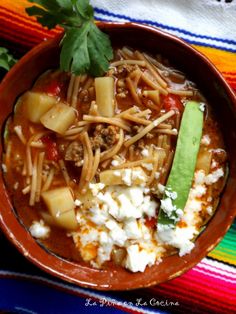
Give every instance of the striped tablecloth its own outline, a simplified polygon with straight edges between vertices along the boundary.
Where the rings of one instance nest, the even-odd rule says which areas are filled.
[[[192,269],[180,277],[163,284],[151,288],[138,290],[130,292],[99,292],[77,287],[53,278],[39,270],[23,258],[7,241],[0,232],[0,313],[98,313],[120,313],[124,312],[139,313],[236,313],[236,222],[220,243],[208,256]],[[209,33],[207,27],[200,27],[194,32],[194,10],[202,23],[207,23],[207,19],[197,11],[204,0],[195,1],[175,0],[145,0],[91,1],[95,7],[95,15],[97,19],[103,20],[143,22],[173,33],[186,40],[210,59],[222,73],[231,86],[236,90],[236,32],[234,39],[231,31],[227,29],[214,33],[214,26],[219,27],[212,21]],[[26,0],[0,0],[0,46],[6,46],[17,55],[21,55],[43,40],[54,36],[59,30],[48,31],[39,26],[33,18],[28,18],[23,9],[28,5]],[[227,4],[231,5],[236,17],[236,7],[234,1],[212,0],[205,2],[208,10],[214,9],[217,14],[218,23],[225,23],[229,27],[225,20],[219,20],[223,17],[227,18]],[[170,13],[177,12],[178,20],[170,19],[165,14],[165,9],[160,17],[145,14],[145,3],[151,5],[169,6],[166,12]],[[192,24],[189,28],[187,21],[191,22],[187,15],[186,10],[191,3]],[[185,7],[177,7],[185,2]],[[143,15],[138,10],[142,9],[143,5]],[[194,8],[193,3],[197,3]]]

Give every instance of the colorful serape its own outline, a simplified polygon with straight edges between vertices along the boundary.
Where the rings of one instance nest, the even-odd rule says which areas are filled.
[[[53,278],[33,266],[10,245],[0,232],[0,240],[1,249],[0,262],[0,313],[74,313],[193,313],[236,313],[236,222],[230,229],[218,246],[194,268],[183,275],[166,283],[150,288],[127,292],[99,292],[77,287]],[[91,3],[95,6],[96,18],[102,20],[143,22],[172,33],[186,40],[210,59],[222,73],[232,87],[236,92],[236,35],[235,31],[236,19],[236,1],[210,0],[187,1],[183,0],[135,0],[131,1],[125,0],[118,1],[112,0],[95,0]],[[47,31],[37,24],[34,18],[29,18],[25,13],[25,7],[29,6],[26,0],[0,0],[0,46],[6,45],[14,53],[21,55],[43,40],[51,38],[61,30]]]

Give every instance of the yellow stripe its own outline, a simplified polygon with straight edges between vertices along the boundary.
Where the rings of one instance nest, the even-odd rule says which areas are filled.
[[[218,252],[215,254],[212,252],[213,253],[209,253],[208,256],[218,260],[221,261],[228,263],[232,265],[235,265],[236,267],[236,259],[231,257],[233,256],[231,255],[229,255],[224,253]]]
[[[195,48],[208,57],[211,61],[221,72],[235,72],[236,74],[236,54],[234,53],[224,51],[213,48],[198,46],[194,46]]]

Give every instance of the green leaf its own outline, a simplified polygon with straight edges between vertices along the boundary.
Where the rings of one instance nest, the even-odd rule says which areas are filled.
[[[158,219],[158,224],[175,226],[177,215],[176,211],[179,209],[183,211],[186,204],[192,183],[193,178],[202,135],[203,121],[203,112],[200,110],[198,102],[188,101],[185,107],[180,127],[179,132],[175,154],[172,167],[167,182],[165,191],[164,200],[171,197],[167,194],[171,194],[168,192],[177,192],[176,198],[172,198],[172,204],[174,209],[170,216],[164,211],[161,204]]]
[[[2,47],[0,47],[0,68],[2,68],[6,70],[7,71],[9,71],[12,66],[16,63],[16,61],[11,54],[9,54],[7,49]]]
[[[109,60],[112,60],[113,54],[111,44],[108,36],[97,28],[94,22],[94,11],[89,0],[27,0],[31,3],[34,3],[39,6],[33,6],[25,10],[31,16],[35,16],[40,24],[51,29],[58,25],[62,26],[65,30],[65,34],[61,43],[62,45],[60,60],[60,66],[63,71],[71,72],[77,75],[87,73],[96,76],[101,76],[109,69]]]
[[[73,1],[80,15],[85,19],[89,19],[93,18],[94,12],[93,7],[90,5],[89,0],[78,1],[74,0],[76,1]]]
[[[100,76],[109,69],[109,60],[112,59],[113,55],[112,49],[110,48],[110,44],[109,37],[104,33],[99,30],[95,24],[91,24],[91,27],[88,38],[88,47],[91,63],[90,70],[89,68],[89,73],[94,76]]]
[[[64,71],[70,71],[75,74],[84,74],[89,70],[90,64],[89,56],[87,46],[87,37],[90,27],[90,23],[88,22],[78,29],[76,28],[71,28],[68,30],[66,32],[62,42],[62,46],[60,60],[61,69]]]

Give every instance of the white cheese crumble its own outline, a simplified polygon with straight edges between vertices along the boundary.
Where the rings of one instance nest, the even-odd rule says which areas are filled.
[[[159,192],[163,194],[165,191],[165,186],[159,183],[158,184],[158,188]]]
[[[211,167],[212,168],[216,168],[218,165],[218,163],[214,160],[212,160]]]
[[[126,221],[124,225],[124,230],[126,234],[129,239],[138,239],[142,238],[142,233],[140,228],[139,227],[136,219],[131,219],[127,221]]]
[[[148,157],[149,156],[149,152],[148,149],[144,148],[141,152],[141,155],[144,157]]]
[[[118,160],[117,160],[112,160],[111,165],[115,167],[121,164],[120,163]]]
[[[126,141],[130,139],[132,137],[130,135],[126,134],[124,140]]]
[[[169,189],[165,189],[165,195],[173,200],[177,199],[177,192],[168,190]]]
[[[151,163],[142,163],[142,167],[143,167],[149,171],[152,171],[153,169],[153,164]]]
[[[207,212],[210,216],[213,212],[213,207],[211,206],[207,206],[206,209]]]
[[[136,244],[134,245],[132,245],[127,248],[127,257],[125,263],[125,267],[129,269],[134,272],[139,272],[137,271],[143,272],[148,264],[149,267],[150,266],[152,266],[155,262],[156,258],[156,254],[153,252],[148,252],[145,250],[140,250],[139,246]]]
[[[114,175],[117,176],[121,176],[123,183],[128,186],[131,186],[136,179],[138,179],[142,182],[139,183],[144,183],[146,180],[146,178],[140,170],[136,169],[129,169],[129,168],[127,169],[114,171]]]
[[[206,145],[204,146],[208,146],[211,142],[211,138],[210,140],[209,134],[208,136],[207,134],[203,136],[201,140],[201,144]]]
[[[205,172],[202,170],[198,170],[200,171],[196,171],[194,175],[195,184],[199,185],[204,184],[205,180]]]
[[[173,206],[172,199],[170,198],[166,198],[161,200],[161,208],[167,215],[167,216],[175,221],[179,221],[180,219],[183,215],[183,211],[180,209],[178,209],[174,204]]]
[[[196,185],[195,187],[190,190],[190,195],[193,197],[201,197],[206,194],[207,189],[206,188],[204,185]]]
[[[132,170],[130,169],[125,169],[122,173],[122,179],[125,184],[129,186],[131,186],[132,182]]]
[[[99,204],[95,204],[92,208],[89,209],[90,216],[89,216],[91,221],[97,225],[104,225],[108,218],[108,212],[106,207],[103,207],[102,209],[97,205]]]
[[[106,184],[100,183],[90,183],[89,185],[89,189],[90,189],[94,197],[95,196],[100,192],[98,191],[100,191],[104,189],[105,185]]]
[[[91,230],[87,230],[87,232],[82,233],[81,238],[80,236],[80,240],[82,244],[82,246],[85,246],[90,243],[96,243],[96,242],[98,238],[99,234],[98,230],[97,230],[93,228],[89,229]]]
[[[203,113],[205,110],[205,106],[207,106],[203,103],[201,103],[199,104],[199,108]]]
[[[80,205],[81,207],[82,202],[78,199],[77,198],[74,202],[75,205],[79,207]]]
[[[113,220],[109,220],[105,225],[110,231],[109,234],[112,239],[114,244],[120,246],[124,246],[125,244],[125,242],[128,238],[125,232],[119,224]]]
[[[2,164],[2,169],[4,173],[7,173],[7,167],[3,162]]]
[[[16,190],[17,190],[19,186],[19,182],[17,182],[19,181],[15,182],[13,187],[15,191]]]
[[[222,168],[220,168],[218,169],[213,172],[209,174],[205,177],[205,183],[208,185],[210,185],[216,182],[222,177],[224,176],[224,172]]]
[[[46,226],[43,220],[39,220],[41,221],[33,221],[32,225],[30,226],[29,230],[32,236],[39,239],[45,239],[49,237],[50,231],[50,227]]]
[[[176,227],[175,229],[172,229],[172,227],[167,225],[167,227],[164,225],[158,224],[158,239],[162,241],[163,243],[171,245],[179,249],[179,256],[182,256],[186,254],[190,253],[194,246],[194,243],[191,241],[198,232],[196,228],[192,226],[187,227],[183,228]]]

